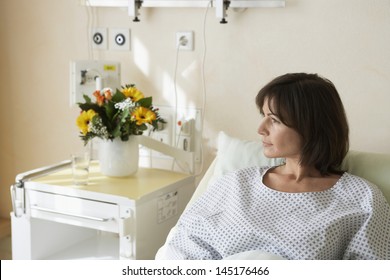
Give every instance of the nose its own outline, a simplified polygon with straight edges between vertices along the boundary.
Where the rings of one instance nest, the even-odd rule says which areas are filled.
[[[265,122],[265,118],[263,118],[260,122],[258,129],[258,131],[257,131],[259,135],[264,136],[268,134],[268,130],[266,128]]]

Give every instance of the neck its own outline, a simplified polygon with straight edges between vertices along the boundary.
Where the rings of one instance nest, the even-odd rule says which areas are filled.
[[[321,177],[320,173],[315,167],[311,166],[302,166],[297,159],[286,159],[286,164],[280,167],[281,174],[289,176],[293,181],[299,182],[306,178],[311,177]]]

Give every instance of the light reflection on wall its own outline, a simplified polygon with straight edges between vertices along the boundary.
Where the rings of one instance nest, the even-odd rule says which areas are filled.
[[[145,76],[149,76],[150,72],[150,60],[148,52],[146,48],[142,43],[136,36],[133,40],[134,40],[133,44],[134,48],[134,53],[137,55],[134,55],[134,61],[137,66],[142,72]]]
[[[134,58],[134,62],[137,67],[150,82],[155,82],[159,87],[158,91],[162,98],[166,101],[164,105],[175,107],[176,106],[182,108],[197,106],[194,103],[188,104],[188,95],[192,94],[191,90],[195,85],[193,80],[199,70],[199,63],[195,60],[191,60],[189,64],[185,61],[184,62],[183,54],[179,53],[178,58],[177,69],[174,68],[176,61],[176,56],[172,56],[172,63],[166,67],[161,67],[159,72],[154,74],[151,68],[151,63],[156,63],[156,61],[152,61],[148,49],[138,37],[134,37],[133,42]],[[156,78],[162,80],[156,81]],[[201,86],[197,86],[200,90]],[[175,97],[175,90],[177,95]],[[175,75],[175,70],[176,70],[176,78]],[[172,67],[168,66],[172,65]]]

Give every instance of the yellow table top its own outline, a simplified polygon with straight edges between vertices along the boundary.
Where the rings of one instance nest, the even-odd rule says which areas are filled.
[[[139,168],[136,174],[126,177],[108,177],[101,174],[98,162],[92,162],[90,168],[89,179],[87,185],[74,185],[72,177],[72,172],[70,167],[57,171],[41,177],[30,180],[30,182],[46,185],[63,187],[75,190],[81,190],[114,195],[124,196],[128,198],[137,199],[161,188],[187,178],[194,178],[190,175],[167,170],[146,168]]]

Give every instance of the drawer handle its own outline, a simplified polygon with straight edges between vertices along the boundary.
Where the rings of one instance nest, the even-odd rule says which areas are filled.
[[[60,211],[42,207],[40,207],[36,205],[32,205],[31,208],[32,209],[41,211],[46,212],[57,214],[74,217],[79,218],[81,218],[95,221],[106,222],[113,219],[114,218],[103,218],[90,216],[74,214],[72,213],[68,213]]]

